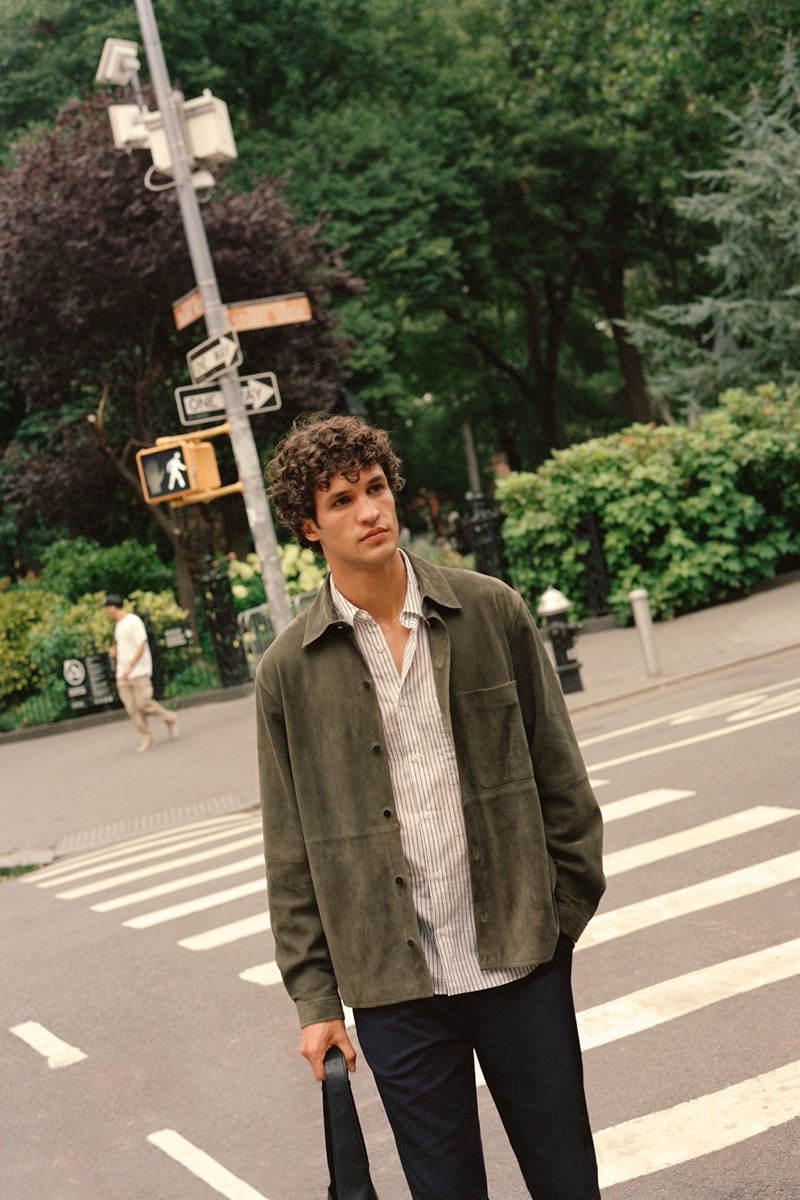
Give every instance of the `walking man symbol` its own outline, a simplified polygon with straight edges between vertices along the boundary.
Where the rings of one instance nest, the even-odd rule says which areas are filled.
[[[166,467],[168,479],[168,486],[167,490],[171,491],[177,489],[182,490],[186,488],[186,466],[182,458],[180,450],[176,450],[172,457],[168,462]]]

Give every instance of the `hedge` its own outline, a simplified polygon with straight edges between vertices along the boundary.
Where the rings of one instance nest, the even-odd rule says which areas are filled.
[[[517,473],[497,481],[496,496],[506,517],[502,530],[511,577],[533,608],[547,585],[555,585],[574,602],[573,616],[587,616],[583,558],[590,545],[577,534],[583,518],[593,513],[599,525],[610,583],[609,606],[620,624],[630,620],[627,592],[636,587],[646,587],[654,616],[666,619],[746,593],[757,583],[800,565],[800,389],[766,384],[752,393],[732,389],[721,396],[718,406],[687,427],[634,425],[617,434],[557,451],[536,473]]]

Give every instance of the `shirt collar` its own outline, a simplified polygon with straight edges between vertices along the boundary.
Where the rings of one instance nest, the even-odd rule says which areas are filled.
[[[407,584],[403,607],[400,616],[424,618],[421,593],[417,579],[408,557],[403,550],[399,548],[399,552],[405,567]],[[331,597],[337,616],[349,625],[353,626],[357,618],[373,620],[370,614],[354,605],[339,592],[331,575],[329,579]]]

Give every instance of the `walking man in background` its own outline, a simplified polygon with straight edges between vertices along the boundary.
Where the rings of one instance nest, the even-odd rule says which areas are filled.
[[[279,446],[266,474],[278,518],[305,545],[325,554],[331,573],[315,601],[270,645],[257,671],[257,726],[269,904],[278,965],[302,1024],[301,1051],[320,1080],[327,1048],[340,1046],[352,1071],[357,1055],[344,1026],[342,1002],[353,1008],[359,1045],[374,1075],[414,1200],[488,1200],[472,1054],[476,1055],[531,1194],[538,1200],[599,1200],[599,1189],[571,988],[571,952],[604,891],[601,821],[558,684],[537,630],[520,596],[500,581],[468,570],[441,569],[400,549],[395,497],[403,481],[387,435],[348,415],[298,423]]]
[[[103,605],[108,616],[115,621],[114,640],[108,654],[115,663],[117,690],[127,713],[140,735],[137,754],[153,748],[153,738],[150,733],[147,718],[151,716],[160,717],[168,726],[170,738],[176,739],[179,730],[178,717],[153,699],[152,676],[152,658],[144,623],[137,614],[124,611],[122,597],[110,593],[105,597]]]

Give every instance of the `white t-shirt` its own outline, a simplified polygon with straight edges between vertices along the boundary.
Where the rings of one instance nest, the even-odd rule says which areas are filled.
[[[115,624],[114,637],[116,645],[116,671],[117,679],[130,662],[135,652],[141,644],[145,642],[145,649],[127,677],[132,678],[152,675],[152,660],[144,624],[140,617],[133,613],[128,613]]]

